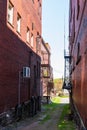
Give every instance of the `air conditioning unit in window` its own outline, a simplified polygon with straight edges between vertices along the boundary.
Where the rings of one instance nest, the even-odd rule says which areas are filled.
[[[30,78],[30,68],[28,67],[23,67],[23,78]]]

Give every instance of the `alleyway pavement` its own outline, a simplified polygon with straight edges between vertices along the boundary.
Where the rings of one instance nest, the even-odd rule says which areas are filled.
[[[50,112],[51,118],[44,122],[42,121],[45,117],[46,116],[42,114],[42,112],[37,114],[35,117],[28,119],[27,119],[16,124],[14,125],[16,126],[12,127],[10,125],[9,129],[2,129],[5,130],[58,130],[58,125],[57,127],[58,121],[63,110],[65,104],[69,103],[69,99],[67,98],[63,98],[62,97],[61,102],[55,110],[56,111],[52,111],[51,114]]]

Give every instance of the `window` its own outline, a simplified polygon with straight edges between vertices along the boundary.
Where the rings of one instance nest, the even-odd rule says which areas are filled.
[[[70,67],[70,76],[75,69],[75,60],[73,56],[72,57]]]
[[[80,55],[80,43],[78,43],[77,50],[77,60]]]
[[[81,59],[80,50],[80,43],[78,43],[77,48],[77,58],[76,65],[78,65],[78,63],[79,63]]]
[[[70,23],[72,19],[72,1],[70,1]]]
[[[27,31],[26,38],[27,42],[30,42],[30,31],[28,27],[27,26]]]
[[[17,32],[20,33],[21,20],[21,17],[18,12],[17,17]]]
[[[72,67],[73,72],[75,68],[75,60],[73,56]]]
[[[79,16],[80,6],[80,2],[81,1],[77,0],[77,20]]]
[[[34,41],[33,34],[31,34],[31,45],[33,48]]]
[[[34,3],[34,0],[31,1]]]
[[[48,77],[49,76],[48,67],[43,67],[43,75],[44,77]]]
[[[75,37],[75,10],[74,8],[73,16],[73,20],[72,31],[72,35],[71,33],[72,37],[72,43],[74,43]]]
[[[13,6],[11,2],[9,0],[8,9],[8,22],[11,24],[13,24]]]
[[[40,17],[41,20],[41,12],[42,6],[41,8],[41,3],[39,3],[38,14]]]
[[[32,30],[34,30],[34,23],[32,23]]]

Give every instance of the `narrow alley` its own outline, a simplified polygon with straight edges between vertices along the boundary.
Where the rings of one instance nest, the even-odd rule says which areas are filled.
[[[87,0],[0,0],[0,130],[77,130],[77,126],[79,130],[87,130],[87,75],[86,77],[87,69]]]
[[[39,113],[34,117],[31,118],[33,119],[27,119],[23,121],[21,121],[15,124],[11,125],[7,126],[9,127],[3,128],[3,130],[8,130],[6,129],[10,130],[61,130],[61,128],[59,129],[60,125],[61,126],[59,122],[62,112],[64,108],[64,106],[68,105],[69,103],[69,98],[61,98],[60,104],[59,102],[56,107],[54,105],[52,109],[52,105],[46,114],[45,112],[44,114],[44,112],[45,111],[43,107],[41,113]],[[74,123],[73,127],[74,129],[72,130],[77,130],[76,127],[75,123]],[[70,130],[70,128],[73,126],[69,126],[69,129]]]

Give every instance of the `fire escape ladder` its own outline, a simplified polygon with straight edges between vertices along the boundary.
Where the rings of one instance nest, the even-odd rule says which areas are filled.
[[[70,53],[65,51],[64,54],[65,65],[64,68],[64,76],[63,89],[71,90],[72,87],[70,79],[70,64],[71,56],[68,54]]]

